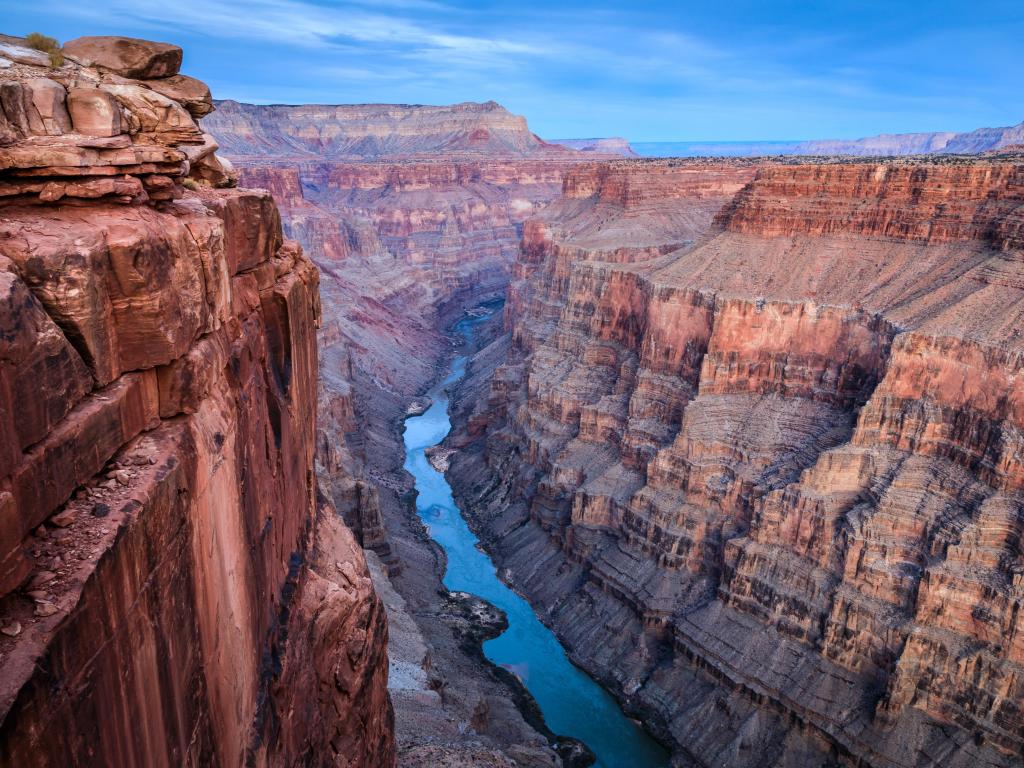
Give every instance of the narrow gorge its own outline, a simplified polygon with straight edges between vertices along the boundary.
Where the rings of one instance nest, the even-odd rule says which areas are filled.
[[[961,156],[622,159],[624,140],[543,140],[496,102],[448,105],[260,105],[214,100],[205,84],[181,73],[181,47],[130,38],[80,38],[64,44],[60,64],[19,37],[0,39],[0,766],[175,765],[599,768],[1020,766],[1024,764],[1024,161],[1020,146]]]

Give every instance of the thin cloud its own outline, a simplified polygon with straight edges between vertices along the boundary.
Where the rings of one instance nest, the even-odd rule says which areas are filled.
[[[402,46],[420,46],[462,53],[502,55],[540,54],[545,52],[527,43],[506,39],[454,34],[391,14],[370,13],[354,8],[364,3],[326,7],[295,0],[249,0],[243,10],[229,0],[179,0],[173,3],[142,3],[125,0],[110,0],[101,6],[61,3],[64,13],[84,18],[100,19],[109,24],[112,19],[165,28],[169,25],[212,36],[219,30],[230,30],[230,36],[260,41],[308,47],[328,48],[345,41]],[[374,3],[375,8],[382,5],[398,10],[445,11],[446,5],[412,0],[391,0],[384,3]]]
[[[1024,28],[1019,0],[1007,2],[998,22],[978,13],[965,20],[948,11],[922,15],[910,5],[871,0],[858,4],[765,4],[750,0],[713,4],[630,4],[608,0],[520,0],[518,4],[449,0],[111,0],[89,3],[72,0],[0,0],[8,32],[42,31],[65,38],[85,34],[124,34],[178,42],[186,47],[186,70],[208,81],[218,96],[260,101],[345,103],[368,102],[437,103],[496,100],[527,118],[540,135],[623,135],[635,139],[780,139],[851,136],[933,128],[962,129],[1019,122],[1024,112],[1019,44]]]

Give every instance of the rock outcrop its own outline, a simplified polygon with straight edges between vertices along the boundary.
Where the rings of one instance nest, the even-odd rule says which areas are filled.
[[[1024,757],[1024,650],[1020,610],[1024,597],[1020,387],[1024,293],[1024,160],[1018,158],[889,162],[781,163],[763,166],[694,243],[674,200],[649,183],[650,164],[622,163],[566,180],[566,198],[526,226],[505,321],[512,341],[507,357],[485,350],[474,363],[457,413],[463,433],[451,441],[449,477],[497,561],[554,626],[577,660],[676,747],[676,765],[1011,766]],[[712,183],[719,203],[743,181],[734,167]],[[642,227],[630,221],[632,198],[647,206]],[[677,177],[667,189],[686,189]]]
[[[387,697],[386,620],[360,548],[318,489],[314,469],[320,305],[317,270],[295,242],[285,239],[269,192],[231,188],[233,177],[216,155],[217,144],[193,120],[211,107],[205,85],[179,74],[180,47],[119,38],[84,38],[65,45],[66,61],[58,69],[35,63],[31,50],[6,42],[11,65],[0,69],[0,642],[0,765],[393,765],[395,757],[390,705]]]

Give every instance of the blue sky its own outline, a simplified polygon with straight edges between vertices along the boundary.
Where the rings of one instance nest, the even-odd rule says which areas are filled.
[[[551,0],[481,3],[458,0],[382,0],[359,2],[316,0],[0,0],[0,31],[15,35],[37,30],[64,40],[84,34],[122,34],[174,42],[186,48],[183,71],[208,81],[216,97],[256,102],[332,103],[389,102],[438,104],[493,99],[527,118],[534,132],[548,138],[622,135],[634,141],[852,138],[884,132],[968,130],[981,126],[1010,125],[1024,121],[1024,0],[962,2],[845,2],[760,2],[720,0],[665,3],[555,2]]]

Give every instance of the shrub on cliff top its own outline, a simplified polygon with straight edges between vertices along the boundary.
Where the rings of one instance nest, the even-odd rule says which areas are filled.
[[[48,54],[51,68],[58,68],[64,64],[64,57],[60,50],[60,45],[56,39],[37,32],[32,32],[26,36],[25,40],[28,47]]]

